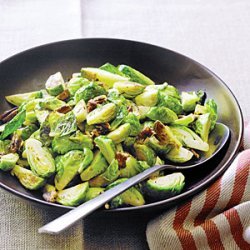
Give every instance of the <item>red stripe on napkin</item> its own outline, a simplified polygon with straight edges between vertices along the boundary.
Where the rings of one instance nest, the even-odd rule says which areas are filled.
[[[239,155],[238,160],[236,174],[233,190],[232,195],[225,209],[228,209],[240,203],[246,187],[249,173],[250,161],[250,150],[245,150]]]
[[[183,227],[184,222],[189,213],[191,206],[191,200],[181,207],[177,208],[174,219],[173,224],[173,228],[176,232],[177,235],[180,241],[183,248],[184,249],[197,249],[191,232]]]
[[[221,180],[219,179],[211,186],[207,189],[205,201],[202,209],[195,219],[194,222],[194,226],[198,226],[198,225],[202,224],[209,214],[212,211],[216,204],[219,198],[220,194],[220,192]]]
[[[243,227],[238,213],[236,209],[234,208],[232,208],[224,212],[224,214],[227,219],[229,223],[232,235],[236,243],[240,249],[245,250],[249,250],[250,248],[250,244],[249,244],[244,240],[243,235]]]

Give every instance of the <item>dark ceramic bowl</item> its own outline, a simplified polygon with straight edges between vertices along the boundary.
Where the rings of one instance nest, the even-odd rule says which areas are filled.
[[[165,81],[176,86],[179,90],[198,90],[200,89],[205,90],[209,98],[214,98],[218,105],[219,121],[227,125],[231,131],[231,137],[229,142],[227,148],[206,165],[185,172],[186,180],[186,185],[185,189],[181,194],[169,199],[152,203],[139,207],[132,207],[115,209],[106,211],[107,213],[128,212],[145,212],[159,210],[182,202],[198,192],[204,189],[218,178],[228,167],[234,158],[239,148],[243,132],[243,122],[241,110],[236,99],[228,87],[213,73],[205,67],[191,59],[172,51],[159,47],[148,44],[126,40],[110,39],[80,39],[59,42],[37,47],[18,54],[4,61],[0,65],[0,113],[9,108],[9,106],[4,100],[4,96],[16,93],[21,93],[44,88],[44,84],[48,76],[58,71],[61,71],[65,79],[69,78],[73,72],[78,72],[82,66],[100,66],[105,63],[109,62],[115,65],[122,64],[126,64],[134,67],[148,76],[157,83],[161,83]],[[43,200],[40,192],[29,191],[23,188],[16,178],[7,173],[0,171],[0,186],[16,195],[39,204],[61,209],[72,209],[58,204],[49,203]]]

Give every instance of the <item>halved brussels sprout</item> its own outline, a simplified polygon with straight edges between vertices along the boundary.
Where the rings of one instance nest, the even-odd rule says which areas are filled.
[[[128,79],[127,77],[121,76],[117,74],[114,74],[102,69],[98,68],[86,67],[88,68],[82,68],[81,71],[82,76],[90,80],[99,81],[104,83],[106,89],[111,88],[112,88],[114,83],[120,81],[127,81]]]
[[[108,122],[115,118],[116,112],[116,105],[112,103],[109,103],[95,109],[87,115],[87,124],[90,125],[102,123]]]
[[[8,96],[5,97],[8,102],[16,106],[20,106],[24,103],[34,99],[41,98],[42,96],[42,92],[40,91],[35,91],[33,92],[25,93],[21,94],[17,94]]]
[[[207,151],[209,150],[209,146],[207,142],[203,141],[199,136],[190,129],[184,126],[176,125],[174,126],[170,126],[170,128],[175,136],[176,136],[178,140],[182,142],[184,146],[195,149],[203,151]]]
[[[142,84],[145,85],[152,85],[155,83],[152,80],[137,70],[127,65],[119,65],[118,68],[119,72],[120,71],[128,77],[129,77],[131,81],[137,82]]]
[[[171,149],[171,151],[164,155],[166,159],[167,159],[173,162],[178,163],[183,163],[188,161],[192,159],[193,155],[193,153],[187,149],[183,147],[178,147],[180,148],[175,148]]]
[[[155,121],[159,120],[160,121],[165,124],[171,123],[178,119],[178,117],[176,113],[170,109],[166,107],[151,107],[149,111],[146,116],[152,120]]]
[[[198,134],[199,134],[203,141],[207,142],[208,141],[208,137],[210,132],[211,124],[210,113],[205,113],[207,114],[199,115],[198,117],[194,124],[194,131]]]
[[[158,89],[154,88],[150,88],[146,87],[143,93],[142,93],[135,98],[135,103],[139,106],[143,106],[152,107],[156,105],[158,101],[159,93],[158,94]]]
[[[45,84],[45,87],[49,94],[53,96],[56,96],[62,92],[63,92],[64,88],[64,80],[62,74],[59,72],[57,72],[49,77]]]
[[[129,123],[130,125],[130,136],[137,136],[140,132],[142,128],[141,124],[140,123],[139,119],[135,114],[131,113],[130,113],[125,117],[124,122],[125,123]]]
[[[183,109],[186,112],[190,112],[194,111],[196,104],[201,103],[202,103],[204,98],[205,98],[205,93],[203,91],[199,91],[195,92],[196,91],[191,92],[187,92],[183,91],[181,94],[181,101]]]
[[[114,159],[113,160],[105,171],[101,174],[95,177],[89,181],[90,186],[93,187],[104,187],[116,180],[119,176],[119,172],[118,161]]]
[[[61,204],[67,206],[76,206],[84,202],[85,200],[86,195],[88,191],[89,186],[88,182],[84,182],[75,186],[59,191],[57,195],[56,201]]]
[[[124,81],[122,82],[115,82],[113,87],[118,90],[120,94],[127,98],[133,98],[137,96],[142,93],[145,88],[145,86],[141,84],[134,82]]]
[[[10,148],[11,140],[3,140],[5,141],[0,140],[0,155],[4,155],[8,153],[10,153],[9,146]]]
[[[165,83],[159,85],[155,85],[161,92],[162,94],[174,97],[180,100],[181,98],[179,92],[177,88],[165,82]]]
[[[71,96],[74,96],[78,89],[80,89],[80,88],[89,84],[90,84],[90,81],[81,77],[74,77],[72,78],[71,78],[69,82],[67,84],[67,88],[69,91]]]
[[[99,68],[101,69],[109,72],[115,74],[125,77],[125,76],[122,72],[118,70],[118,68],[113,65],[109,63],[107,63],[103,65]]]
[[[150,179],[146,181],[143,185],[142,189],[144,194],[151,200],[160,200],[169,198],[174,196],[178,194],[182,191],[185,184],[185,178],[183,174],[179,172],[177,172],[164,176],[162,176]]]
[[[150,165],[148,166],[153,166],[155,164],[156,158],[155,152],[149,147],[145,145],[139,144],[135,144],[134,146],[136,157],[138,160],[145,161]]]
[[[120,177],[125,177],[129,178],[139,173],[142,169],[137,160],[131,155],[126,159],[126,164],[125,168],[121,168],[120,171]]]
[[[81,100],[77,103],[73,109],[73,112],[76,118],[77,123],[80,123],[86,120],[87,114],[87,107],[85,102],[83,99]]]
[[[17,135],[19,135],[22,139],[23,140],[27,140],[34,132],[38,130],[38,128],[35,124],[31,124],[25,127],[20,128],[16,130]]]
[[[159,101],[158,106],[163,106],[168,108],[173,111],[178,115],[182,113],[182,106],[180,100],[177,98],[169,95],[165,95],[160,93]]]
[[[173,147],[177,148],[182,146],[181,142],[176,138],[170,128],[166,125],[165,125],[159,121],[156,121],[154,125],[154,130],[156,133],[157,138],[160,142],[162,144],[167,146],[168,145],[172,147]]]
[[[57,193],[56,189],[53,185],[47,184],[44,186],[43,193],[43,197],[46,201],[54,203],[56,201]]]
[[[35,114],[37,119],[40,124],[43,124],[48,116],[50,112],[47,110],[41,110],[35,109]]]
[[[120,126],[115,130],[111,132],[107,135],[108,138],[112,140],[115,144],[121,143],[123,141],[128,137],[130,133],[130,129],[131,127],[129,123],[126,123]]]
[[[92,151],[88,148],[84,148],[83,152],[84,154],[84,159],[81,164],[80,168],[78,169],[78,173],[80,173],[88,167],[92,161],[94,157],[94,155]]]
[[[56,189],[59,190],[63,190],[72,180],[78,173],[79,168],[81,168],[82,163],[85,157],[84,152],[79,150],[73,150],[69,152],[62,156],[58,156],[56,159],[56,169],[57,173],[54,180]]]
[[[145,201],[143,196],[141,192],[135,187],[132,187],[127,190],[110,201],[110,208],[115,208],[126,205],[133,206],[140,206],[145,204]],[[107,187],[107,190],[127,180],[127,178],[122,178],[120,179],[119,179],[114,182]]]
[[[100,151],[97,151],[94,155],[94,157],[92,163],[84,170],[83,171],[80,176],[82,180],[83,181],[87,181],[100,174],[104,172],[108,167],[108,165],[105,159],[105,158]]]
[[[28,161],[32,171],[36,174],[41,177],[48,177],[52,175],[55,171],[55,164],[54,160],[52,156],[47,148],[43,147],[41,142],[35,139],[29,138],[29,139],[25,141],[25,147]]]
[[[19,155],[15,153],[8,153],[10,154],[0,155],[0,169],[4,171],[8,171],[14,168],[19,158]]]
[[[0,140],[3,140],[10,135],[15,131],[22,126],[23,122],[25,121],[26,113],[25,109],[21,109],[15,117],[7,123],[5,125],[0,137]]]
[[[41,108],[50,110],[54,111],[58,109],[64,107],[62,106],[67,106],[65,102],[56,98],[57,97],[48,97],[46,98],[45,98],[40,101],[39,100],[39,104]]]
[[[100,150],[103,155],[109,164],[112,162],[115,157],[115,146],[113,141],[105,136],[97,136],[94,141],[97,146]]]
[[[121,105],[118,110],[116,114],[116,115],[115,119],[111,122],[110,127],[111,127],[111,131],[116,129],[124,120],[127,115],[128,115],[128,111],[126,106],[125,105]]]
[[[87,191],[85,198],[85,202],[91,200],[95,198],[101,194],[104,193],[105,189],[100,187],[89,187],[89,189]]]
[[[11,174],[16,176],[22,185],[26,188],[30,190],[36,190],[40,188],[45,185],[46,181],[45,179],[34,174],[31,170],[15,165],[16,166],[12,169]]]
[[[196,116],[197,115],[192,114],[188,114],[190,115],[183,116],[174,121],[172,124],[176,125],[180,125],[187,126],[193,122],[195,120]]]
[[[154,136],[150,136],[152,137],[147,138],[145,142],[145,144],[153,149],[156,153],[161,155],[164,154],[168,153],[173,147],[173,145],[169,144],[162,143]]]
[[[79,131],[76,132],[76,133],[72,135],[68,135],[60,137],[55,137],[52,142],[52,150],[57,153],[60,154],[64,154],[70,151],[71,150],[83,150],[83,148],[86,148],[93,149],[93,143],[91,138],[87,135],[85,135]]]

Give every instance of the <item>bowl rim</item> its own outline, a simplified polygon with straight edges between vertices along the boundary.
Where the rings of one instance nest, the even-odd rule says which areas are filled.
[[[126,207],[104,210],[106,209],[97,210],[102,213],[115,213],[131,211],[135,212],[136,211],[145,210],[154,207],[159,207],[162,205],[171,204],[180,199],[186,200],[190,197],[196,194],[200,191],[205,189],[208,185],[220,177],[226,170],[229,166],[231,162],[235,159],[237,153],[240,149],[244,131],[244,123],[242,110],[236,97],[232,91],[228,86],[221,78],[208,68],[202,64],[195,60],[183,54],[167,48],[149,43],[133,40],[116,38],[96,37],[92,38],[90,37],[88,38],[81,38],[61,40],[43,44],[36,46],[30,48],[19,52],[6,58],[0,62],[0,71],[2,64],[22,55],[33,51],[51,46],[84,41],[95,41],[99,40],[123,42],[136,43],[134,44],[142,45],[165,50],[182,57],[195,64],[200,67],[211,75],[218,80],[218,84],[224,87],[230,93],[235,104],[239,112],[240,121],[239,126],[239,136],[237,139],[236,144],[228,159],[226,161],[215,173],[200,184],[188,190],[173,197],[163,200],[154,202],[140,206],[134,207]],[[0,187],[21,198],[53,208],[65,209],[70,210],[76,208],[74,207],[61,205],[56,203],[50,203],[44,200],[39,199],[20,192],[9,187],[1,182],[0,183]]]

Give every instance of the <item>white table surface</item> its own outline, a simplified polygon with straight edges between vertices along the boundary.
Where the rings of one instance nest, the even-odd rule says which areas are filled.
[[[121,38],[146,42],[168,48],[177,51],[194,59],[205,65],[222,78],[234,93],[240,104],[245,118],[250,117],[249,104],[250,86],[249,82],[250,54],[250,36],[249,32],[250,16],[250,2],[246,0],[235,1],[231,0],[216,1],[184,0],[141,0],[137,1],[129,0],[73,0],[69,1],[65,0],[25,0],[0,0],[0,61],[22,50],[49,42],[82,37],[100,37]],[[120,218],[116,219],[91,217],[86,219],[75,227],[61,236],[52,236],[38,235],[37,230],[39,226],[57,216],[57,214],[45,209],[38,208],[15,197],[4,191],[0,190],[0,243],[1,249],[146,249],[145,227],[147,222],[147,218]]]

